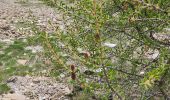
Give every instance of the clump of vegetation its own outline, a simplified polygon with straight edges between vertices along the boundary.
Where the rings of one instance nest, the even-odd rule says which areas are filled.
[[[82,86],[84,91],[90,93],[99,95],[101,93],[103,99],[108,99],[108,97],[120,99],[120,100],[127,99],[153,99],[156,97],[167,99],[170,92],[168,89],[170,80],[167,76],[169,75],[170,57],[170,49],[169,51],[170,42],[165,40],[159,40],[158,34],[160,34],[164,28],[169,28],[169,13],[169,0],[99,0],[75,0],[70,3],[62,1],[61,2],[53,0],[42,0],[45,2],[61,11],[63,15],[64,28],[58,28],[56,32],[52,35],[45,32],[40,32],[40,37],[44,46],[47,47],[47,54],[51,54],[50,57],[52,61],[56,63],[56,69],[61,68],[68,72],[72,78],[73,84]],[[156,57],[152,57],[155,53]],[[103,93],[98,91],[106,91]],[[151,52],[151,54],[147,53]]]

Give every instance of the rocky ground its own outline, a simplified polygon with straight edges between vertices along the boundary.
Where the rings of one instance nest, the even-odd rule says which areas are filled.
[[[2,39],[13,38],[17,38],[22,36],[26,36],[24,35],[27,34],[31,35],[32,33],[31,27],[32,28],[34,28],[35,25],[45,31],[50,32],[54,31],[57,26],[61,27],[62,29],[62,23],[60,19],[61,16],[55,10],[51,8],[46,6],[41,2],[37,0],[30,0],[23,2],[25,0],[0,0],[0,38]],[[51,23],[53,24],[49,24],[49,22]]]
[[[0,100],[67,100],[69,99],[64,96],[67,95],[71,93],[70,89],[67,85],[62,83],[58,83],[53,79],[46,77],[33,77],[27,76],[23,77],[19,76],[14,76],[7,80],[7,82],[10,87],[11,88],[10,93],[6,94],[0,96],[1,99]]]
[[[27,76],[23,77],[19,76],[14,76],[7,80],[7,84],[11,87],[10,93],[6,95],[2,95],[1,98],[3,98],[2,100],[35,100],[67,100],[69,99],[64,96],[67,95],[71,93],[70,89],[67,85],[63,83],[59,83],[54,80],[54,79],[47,77],[33,77]],[[9,99],[10,98],[12,99]]]
[[[35,28],[35,26],[47,32],[52,32],[58,27],[62,29],[63,29],[63,27],[60,14],[57,13],[57,11],[47,6],[46,6],[41,2],[37,0],[0,0],[0,41],[2,41],[8,43],[14,42],[12,41],[19,38],[26,38],[27,36],[34,35],[32,34],[36,32],[31,31]],[[0,100],[67,100],[66,96],[65,95],[70,93],[70,88],[65,84],[57,82],[53,79],[48,77],[44,77],[18,76],[14,76],[7,80],[7,84],[11,89],[9,93],[7,94],[0,95]],[[26,63],[26,60],[17,60],[17,62],[23,65]],[[29,49],[35,49],[33,48],[29,47],[31,48]]]

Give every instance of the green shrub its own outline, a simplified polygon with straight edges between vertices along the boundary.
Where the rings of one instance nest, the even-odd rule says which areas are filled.
[[[59,27],[55,33],[52,36],[45,32],[40,32],[40,38],[43,44],[46,48],[46,53],[51,55],[52,61],[56,63],[56,65],[67,70],[74,81],[75,84],[83,84],[83,88],[91,93],[96,93],[96,91],[106,91],[100,95],[106,94],[106,99],[110,93],[117,99],[146,99],[150,98],[151,99],[158,95],[162,98],[167,99],[170,92],[168,89],[169,85],[168,86],[169,78],[166,76],[169,75],[170,57],[170,51],[169,49],[170,43],[167,39],[161,40],[155,37],[155,35],[159,37],[164,28],[169,28],[169,8],[169,0],[74,0],[71,4],[69,3],[56,1],[55,3],[50,0],[44,0],[49,3],[50,3],[60,11],[63,15],[63,19],[64,29]],[[156,57],[148,58],[146,53],[151,51],[158,52]],[[69,65],[68,62],[73,62]],[[82,71],[83,69],[87,69],[83,72]],[[74,65],[76,68],[74,71]],[[72,67],[70,70],[70,65]]]

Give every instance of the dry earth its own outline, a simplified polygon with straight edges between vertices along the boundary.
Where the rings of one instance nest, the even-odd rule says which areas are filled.
[[[63,28],[60,16],[61,15],[57,13],[57,11],[51,8],[46,6],[41,2],[37,0],[27,0],[29,1],[24,3],[20,2],[25,0],[23,0],[0,0],[0,39],[15,38],[22,37],[20,36],[25,36],[25,34],[31,35],[32,33],[31,28],[34,28],[34,25],[38,26],[40,28],[45,31],[50,32],[54,31],[56,26],[58,26],[61,28]],[[49,20],[52,24],[52,25],[49,24]]]
[[[2,100],[35,100],[67,100],[69,99],[64,96],[67,95],[71,93],[70,89],[67,85],[63,83],[59,83],[54,80],[54,79],[47,77],[33,77],[27,76],[23,77],[19,76],[14,76],[7,80],[8,87],[9,85],[11,88],[10,94],[4,95],[2,95],[3,99]]]

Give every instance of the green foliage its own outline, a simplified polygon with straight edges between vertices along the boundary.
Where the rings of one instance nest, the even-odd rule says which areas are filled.
[[[11,89],[5,84],[0,84],[0,94],[5,93],[6,93]]]
[[[160,80],[161,77],[165,71],[165,70],[164,66],[159,66],[158,68],[154,69],[149,72],[148,71],[148,75],[146,78],[146,75],[143,81],[145,82],[142,82],[145,88],[148,89],[148,88],[153,86],[153,84],[157,81],[155,80]]]
[[[153,94],[158,94],[156,93],[161,92],[161,97],[168,98],[169,92],[165,92],[162,88],[169,87],[169,85],[164,86],[165,82],[170,80],[167,77],[169,70],[170,61],[169,50],[170,43],[166,39],[160,40],[159,37],[164,28],[170,28],[169,13],[169,7],[170,3],[169,0],[75,0],[71,3],[63,1],[43,0],[44,2],[57,8],[63,15],[63,19],[64,29],[57,28],[56,32],[51,35],[45,32],[40,32],[40,40],[42,44],[46,49],[46,53],[50,59],[58,65],[59,69],[63,68],[65,70],[69,73],[76,74],[76,79],[75,84],[85,84],[84,88],[90,91],[94,92],[98,90],[115,95],[114,99],[135,99],[154,98]],[[146,53],[150,52],[154,53],[157,51],[159,56],[148,58],[149,54]],[[84,67],[87,71],[91,71],[96,74],[90,74],[82,73],[81,71]],[[75,65],[77,69],[76,73],[69,67]],[[95,78],[87,82],[89,76]],[[116,44],[116,47],[107,46]],[[72,62],[70,65],[66,63],[70,61]],[[100,69],[100,72],[96,71]],[[144,86],[147,89],[143,89]],[[155,35],[158,37],[156,39]]]

